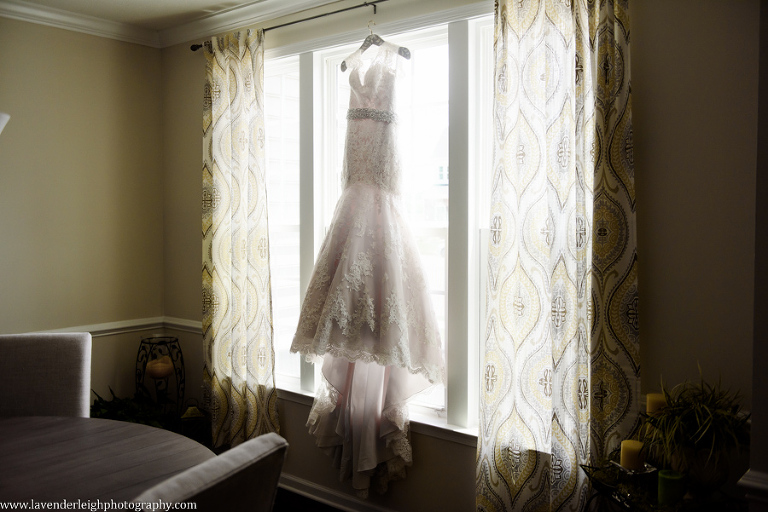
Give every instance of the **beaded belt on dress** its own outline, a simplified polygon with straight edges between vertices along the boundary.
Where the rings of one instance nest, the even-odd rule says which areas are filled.
[[[369,108],[349,108],[347,115],[347,119],[371,119],[382,122],[391,123],[396,121],[396,116],[394,112]]]

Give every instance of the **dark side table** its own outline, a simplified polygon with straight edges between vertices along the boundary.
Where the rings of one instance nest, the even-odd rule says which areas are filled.
[[[584,508],[585,511],[665,512],[747,512],[748,506],[746,500],[731,496],[716,490],[709,496],[697,499],[688,496],[677,503],[668,505],[659,504],[657,500],[658,485],[657,472],[650,470],[644,473],[629,475],[614,462],[608,462],[597,466],[581,465],[582,469],[588,477],[592,486],[592,494],[587,501]]]

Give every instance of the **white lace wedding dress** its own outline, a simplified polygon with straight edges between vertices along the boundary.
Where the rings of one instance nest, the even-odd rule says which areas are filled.
[[[389,480],[402,477],[412,458],[408,434],[407,398],[445,379],[440,337],[417,248],[406,219],[400,197],[400,168],[396,143],[395,88],[400,48],[387,42],[367,49],[364,62],[361,49],[346,59],[351,87],[343,178],[344,187],[327,236],[322,245],[302,308],[299,325],[290,351],[322,357],[323,385],[316,396],[307,424],[318,445],[332,454],[342,480],[350,478],[359,495],[365,496],[372,484],[383,493]]]

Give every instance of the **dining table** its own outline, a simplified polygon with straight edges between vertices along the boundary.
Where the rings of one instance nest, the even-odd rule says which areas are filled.
[[[0,418],[0,502],[35,502],[77,501],[130,501],[154,485],[168,478],[216,456],[211,450],[194,440],[177,433],[141,424],[98,418],[36,416]]]

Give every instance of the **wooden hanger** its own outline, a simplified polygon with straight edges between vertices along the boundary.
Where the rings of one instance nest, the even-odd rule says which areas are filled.
[[[366,37],[358,51],[362,53],[372,45],[381,46],[385,41],[379,35],[372,33],[371,24],[376,24],[372,19],[368,24],[370,35]],[[410,59],[410,51],[404,47],[398,47],[398,54],[407,59]],[[341,63],[341,69],[343,73],[347,68],[346,60]]]

